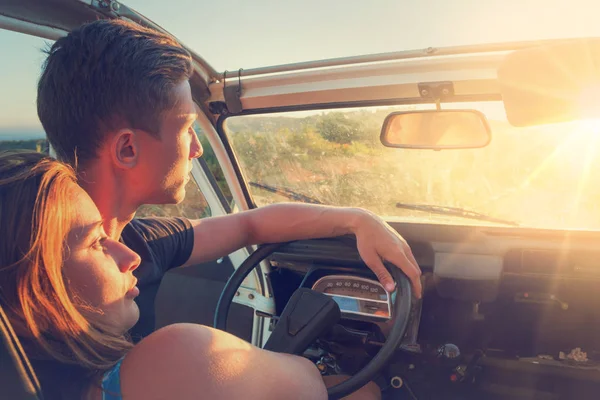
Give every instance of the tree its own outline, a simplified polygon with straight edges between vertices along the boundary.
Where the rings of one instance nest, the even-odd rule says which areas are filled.
[[[338,112],[332,112],[325,115],[323,115],[317,123],[317,129],[323,138],[331,142],[342,144],[349,144],[354,141],[367,139],[370,136],[368,130],[365,130],[360,120],[351,118],[344,113]]]

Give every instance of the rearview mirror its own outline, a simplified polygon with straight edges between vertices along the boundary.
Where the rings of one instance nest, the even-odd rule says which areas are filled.
[[[380,140],[383,145],[387,147],[421,149],[457,149],[478,148],[487,146],[491,140],[491,131],[486,118],[481,112],[474,110],[425,110],[421,111],[395,112],[387,116],[383,124]]]
[[[498,70],[498,79],[508,121],[514,126],[522,127],[600,117],[600,39],[576,39],[518,50],[508,54]]]

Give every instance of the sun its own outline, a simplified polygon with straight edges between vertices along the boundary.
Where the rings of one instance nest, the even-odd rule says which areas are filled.
[[[592,167],[600,149],[600,119],[587,119],[573,122],[573,128],[569,136],[570,142],[564,149],[568,156],[563,160],[569,160],[571,169],[576,175],[572,177],[577,184],[577,188],[571,199],[571,208],[575,213],[579,213],[582,206],[582,200],[587,193],[590,186],[597,183],[591,182],[591,178]]]

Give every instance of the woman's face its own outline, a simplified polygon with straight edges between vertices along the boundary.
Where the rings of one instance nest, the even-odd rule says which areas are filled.
[[[140,261],[139,256],[120,242],[111,239],[105,234],[100,214],[96,206],[84,190],[77,186],[73,191],[72,199],[73,209],[76,210],[67,239],[68,251],[64,262],[63,273],[67,289],[77,305],[84,304],[78,308],[87,319],[98,321],[118,333],[123,333],[133,327],[139,317],[139,310],[133,299],[140,293],[136,285],[137,280],[132,273],[139,265]]]

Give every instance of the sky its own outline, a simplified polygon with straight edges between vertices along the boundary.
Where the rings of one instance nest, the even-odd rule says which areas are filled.
[[[169,31],[201,55],[218,70],[231,70],[327,58],[413,49],[484,43],[584,36],[600,36],[600,3],[596,0],[373,0],[366,1],[346,0],[222,0],[218,2],[201,0],[172,0],[168,2],[152,0],[123,0],[125,4],[137,10]],[[0,71],[0,134],[8,129],[40,129],[35,110],[35,88],[44,54],[40,51],[46,46],[46,41],[11,32],[0,31],[0,50],[3,55]]]

